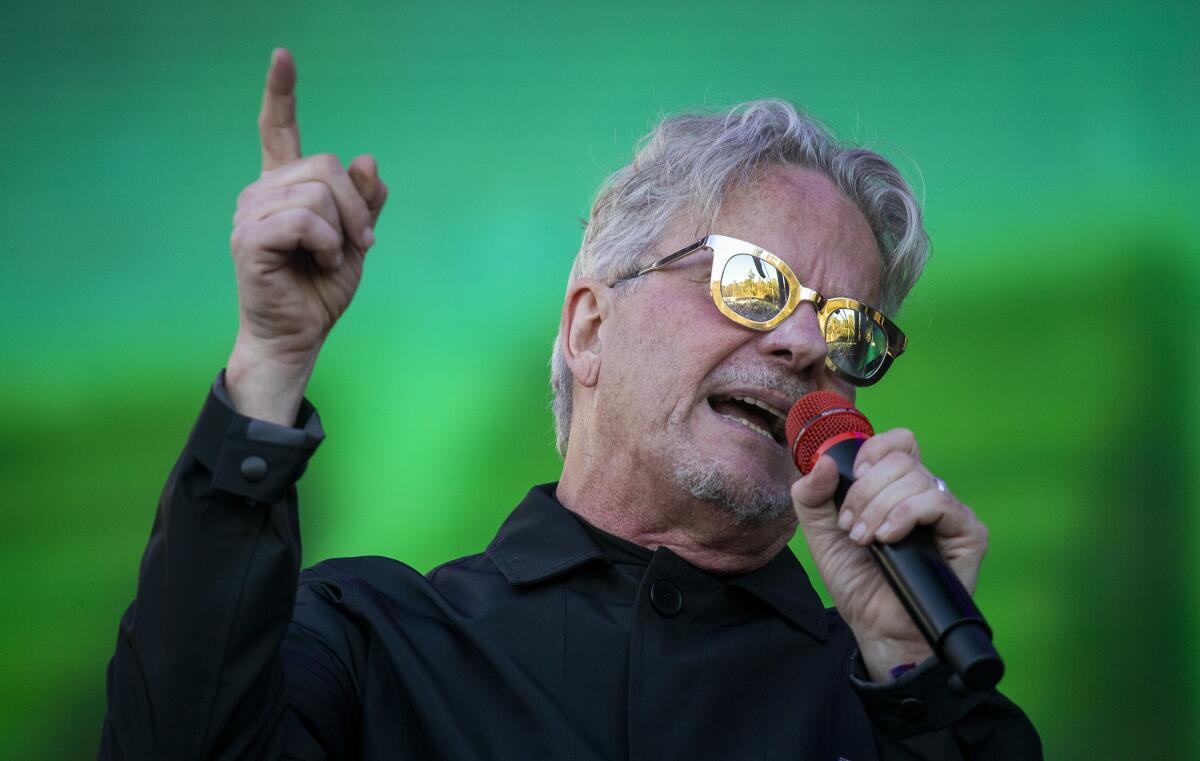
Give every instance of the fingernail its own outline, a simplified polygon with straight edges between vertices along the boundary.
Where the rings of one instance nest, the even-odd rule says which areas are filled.
[[[876,531],[876,537],[881,539],[890,533],[892,527],[889,521],[885,520]]]
[[[375,236],[374,238],[373,232],[370,227],[364,228],[362,235],[362,239],[366,247],[372,246],[375,241]]]
[[[838,527],[844,531],[849,529],[853,522],[854,518],[853,512],[847,509],[843,509],[838,519]]]
[[[855,479],[859,479],[863,477],[868,471],[871,467],[869,463],[863,463],[856,467],[854,471],[854,475]]]
[[[865,535],[866,531],[865,523],[860,521],[854,527],[850,534],[851,540],[858,541]]]

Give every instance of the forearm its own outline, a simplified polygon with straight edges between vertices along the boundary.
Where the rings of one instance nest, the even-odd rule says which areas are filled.
[[[139,574],[137,597],[121,621],[116,651],[109,669],[109,711],[105,721],[101,758],[268,758],[281,747],[285,698],[279,646],[293,611],[300,560],[300,544],[294,481],[319,437],[319,423],[308,450],[256,440],[252,425],[212,395],[164,489]]]

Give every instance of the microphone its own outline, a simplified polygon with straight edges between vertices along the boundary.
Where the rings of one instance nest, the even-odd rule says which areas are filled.
[[[868,549],[888,582],[941,662],[953,672],[952,686],[959,690],[984,691],[994,687],[1003,675],[1004,664],[991,642],[991,630],[960,581],[937,551],[930,526],[919,525],[905,538],[890,544],[872,543]],[[803,475],[808,475],[822,455],[829,455],[837,464],[840,479],[833,499],[839,508],[853,481],[853,463],[864,441],[874,434],[870,423],[847,399],[835,393],[820,391],[806,394],[789,411],[786,425],[787,437],[795,463]]]

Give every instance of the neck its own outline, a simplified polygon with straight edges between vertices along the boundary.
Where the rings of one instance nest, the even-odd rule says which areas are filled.
[[[738,522],[722,507],[695,498],[680,489],[662,482],[648,483],[643,479],[614,478],[612,473],[644,473],[644,469],[607,467],[597,471],[573,459],[569,450],[556,494],[558,501],[597,528],[652,550],[662,545],[698,568],[717,573],[744,573],[765,565],[783,548],[794,533],[797,521],[793,513],[765,523]]]

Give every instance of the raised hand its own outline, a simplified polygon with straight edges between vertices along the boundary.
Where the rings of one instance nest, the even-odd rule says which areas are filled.
[[[814,560],[841,616],[852,629],[869,673],[876,681],[887,681],[890,668],[909,662],[920,662],[933,653],[865,548],[873,541],[894,542],[906,536],[919,524],[932,526],[934,539],[944,559],[969,592],[973,592],[980,564],[987,547],[987,530],[970,509],[959,501],[923,466],[914,434],[901,428],[874,435],[860,449],[855,462],[855,484],[848,490],[839,513],[831,499],[838,483],[837,468],[829,457],[822,457],[812,471],[793,485],[792,498]]]
[[[368,155],[357,156],[346,169],[336,157],[327,153],[302,158],[295,106],[296,67],[288,50],[274,50],[264,89],[259,125],[262,147],[262,174],[239,195],[231,240],[239,297],[239,332],[226,372],[226,385],[237,408],[242,414],[291,425],[318,353],[332,327],[347,308],[359,284],[367,251],[374,242],[373,228],[387,196],[387,187],[379,178],[374,159]]]

